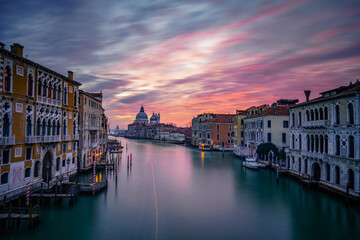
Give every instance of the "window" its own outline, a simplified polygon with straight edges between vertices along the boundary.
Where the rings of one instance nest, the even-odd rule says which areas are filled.
[[[298,122],[299,126],[302,126],[302,121],[301,112],[299,112],[298,115]]]
[[[229,124],[229,129],[231,132],[232,128],[232,124]]]
[[[289,126],[289,122],[287,121],[283,121],[283,128],[288,128]],[[293,114],[294,114],[294,113],[293,112]],[[294,124],[293,125],[294,127]]]
[[[325,152],[327,155],[328,151],[328,137],[326,134],[324,139],[325,145],[324,143],[325,147]]]
[[[282,143],[286,143],[286,133],[282,133]]]
[[[326,180],[329,181],[330,181],[330,166],[327,162],[326,164]]]
[[[300,133],[299,135],[299,150],[303,149],[302,148],[302,137]]]
[[[9,164],[10,160],[10,149],[4,149],[2,153],[2,164]]]
[[[65,167],[65,160],[66,159],[62,160],[62,167]]]
[[[335,124],[340,124],[340,109],[339,105],[336,105],[335,108]]]
[[[217,135],[217,139],[218,141],[220,137],[218,133]]]
[[[67,153],[66,152],[66,143],[64,143],[63,146],[63,154]]]
[[[230,133],[228,131],[228,136],[230,136]]]
[[[350,158],[354,158],[354,138],[353,136],[349,136],[348,143],[348,155]]]
[[[268,132],[267,137],[268,142],[271,142],[271,133],[269,133]]]
[[[354,171],[351,169],[349,169],[348,172],[348,179],[349,189],[352,189],[353,191],[354,187]]]
[[[327,120],[328,120],[328,109],[326,106],[324,109],[324,119]]]
[[[32,117],[28,116],[26,122],[26,136],[32,136],[32,123],[31,118]]]
[[[1,185],[9,183],[8,182],[8,175],[10,174],[6,173],[3,173],[1,176]]]
[[[75,157],[73,157],[72,160],[72,164],[75,164]]]
[[[336,166],[335,169],[335,184],[340,184],[340,170],[339,166]]]
[[[217,130],[220,130],[220,126],[221,125],[217,124]]]
[[[267,123],[268,128],[271,128],[271,120],[268,120]]]
[[[26,156],[25,154],[26,160],[28,160],[32,159],[32,148],[26,148]]]
[[[294,126],[295,126],[295,113],[292,113],[291,118],[291,125]],[[288,122],[286,127],[285,126],[285,120],[283,124],[285,129],[286,128],[288,128]]]
[[[64,90],[64,104],[67,105],[67,93],[68,95],[67,91],[67,87],[65,85]]]
[[[315,120],[319,120],[319,116],[318,109],[315,109]]]
[[[241,137],[244,137],[244,133],[245,132],[241,131]]]
[[[309,110],[307,110],[306,113],[306,121],[310,121],[310,117]]]
[[[75,91],[74,94],[74,106],[77,106],[77,91]]]
[[[321,107],[319,110],[319,119],[321,120],[325,119],[324,118],[323,114],[324,116],[323,111],[323,110]]]
[[[339,156],[340,154],[340,136],[338,135],[337,134],[335,138],[336,144],[336,150],[335,155]]]
[[[3,118],[3,137],[9,137],[10,135],[10,120],[9,115],[10,114],[6,113]]]
[[[315,119],[314,115],[314,111],[312,110],[310,110],[310,113],[311,121],[314,121]]]
[[[33,95],[33,88],[34,82],[32,74],[29,74],[28,77],[28,82],[27,86],[28,84],[28,90],[27,88],[28,92],[28,96],[32,97]]]
[[[74,141],[73,146],[73,151],[77,150],[76,149],[76,143]]]
[[[5,69],[5,75],[4,90],[8,92],[12,91],[11,90],[12,74],[10,66],[6,66]]]
[[[292,134],[292,148],[295,148],[295,136],[296,135]]]
[[[307,146],[307,150],[309,153],[310,149],[310,136],[308,135],[306,136]]]
[[[30,168],[26,168],[25,171],[25,178],[31,177],[30,176],[31,172],[31,168],[29,167]]]
[[[353,105],[354,104],[350,103],[348,105],[348,123],[350,124],[354,124],[354,110]]]

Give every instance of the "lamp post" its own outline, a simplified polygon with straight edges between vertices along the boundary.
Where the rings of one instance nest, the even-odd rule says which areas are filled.
[[[49,189],[49,176],[50,162],[48,161],[46,161],[47,176],[47,189]]]

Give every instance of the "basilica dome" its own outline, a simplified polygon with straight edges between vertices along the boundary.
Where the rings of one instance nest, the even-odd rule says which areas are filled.
[[[148,115],[144,112],[144,108],[142,105],[140,111],[136,116],[136,120],[133,122],[138,123],[148,124]]]

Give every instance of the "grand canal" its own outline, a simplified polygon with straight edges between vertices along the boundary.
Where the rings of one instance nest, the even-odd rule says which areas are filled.
[[[360,209],[347,205],[344,201],[326,193],[315,191],[289,178],[281,178],[277,185],[275,173],[268,170],[253,171],[242,167],[239,159],[234,158],[231,153],[209,152],[202,152],[182,146],[138,140],[120,139],[123,145],[128,144],[128,151],[124,150],[120,164],[118,177],[110,170],[109,175],[109,189],[96,196],[80,196],[77,204],[69,206],[65,200],[61,205],[43,206],[41,210],[41,224],[29,231],[25,230],[1,233],[4,239],[97,239],[156,239],[189,239],[360,239]],[[128,169],[126,165],[126,157],[129,152],[133,154],[133,166]]]

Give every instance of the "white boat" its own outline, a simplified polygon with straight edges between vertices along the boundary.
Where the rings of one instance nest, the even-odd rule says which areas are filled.
[[[249,169],[258,170],[259,166],[259,164],[253,161],[245,161],[244,163],[243,161],[243,166],[249,168]]]

